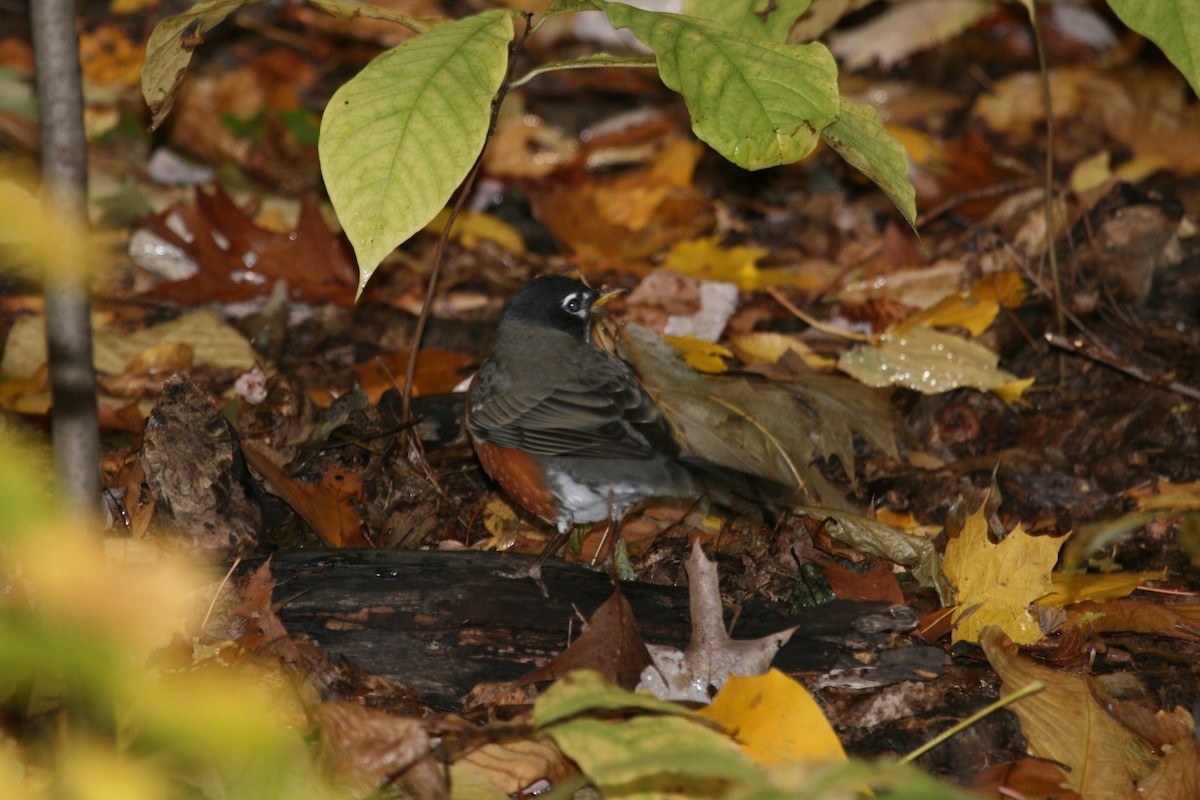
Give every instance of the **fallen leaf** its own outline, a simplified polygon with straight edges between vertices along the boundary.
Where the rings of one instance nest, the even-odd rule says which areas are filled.
[[[881,336],[878,344],[858,347],[843,353],[839,360],[839,369],[868,386],[879,387],[899,385],[927,394],[937,394],[965,387],[994,392],[1007,402],[1015,402],[1033,382],[1035,378],[1021,379],[997,367],[999,356],[981,345],[919,324],[907,330],[897,330]]]
[[[1167,569],[1135,573],[1071,574],[1056,572],[1050,576],[1054,587],[1052,592],[1036,600],[1038,605],[1062,608],[1067,605],[1084,601],[1103,601],[1127,596],[1140,586],[1148,581],[1165,581],[1167,577]]]
[[[510,741],[488,742],[467,752],[453,762],[450,767],[450,782],[454,789],[454,798],[484,798],[471,792],[468,786],[464,792],[463,780],[479,781],[499,795],[495,800],[512,795],[518,795],[541,778],[556,784],[575,769],[552,741],[544,737],[535,739],[515,739]]]
[[[738,246],[726,248],[721,246],[721,238],[713,236],[680,242],[673,246],[667,256],[664,266],[677,272],[703,279],[733,283],[743,290],[753,291],[773,282],[758,269],[757,262],[771,253],[768,248]]]
[[[820,707],[803,685],[776,669],[771,669],[761,676],[732,676],[710,704],[699,711],[701,715],[730,731],[745,753],[757,763],[766,766],[802,761],[817,761],[846,760],[846,755],[840,741]]]
[[[1007,707],[1017,715],[1031,755],[1057,762],[1065,765],[1067,786],[1089,800],[1134,800],[1138,795],[1133,783],[1149,774],[1154,764],[1154,756],[1150,747],[1106,712],[1093,698],[1085,678],[1055,671],[1021,656],[1012,641],[999,628],[992,626],[980,632],[979,643],[1002,682],[1001,695],[1006,697],[1035,681],[1041,681],[1046,688]]]
[[[321,538],[329,547],[363,547],[369,544],[363,536],[359,516],[349,504],[352,488],[335,481],[334,488],[301,484],[293,479],[273,461],[265,450],[250,442],[243,442],[242,449],[248,464],[262,475],[267,488],[286,502]]]
[[[651,664],[652,660],[639,631],[631,607],[618,588],[589,618],[583,632],[568,648],[546,664],[521,678],[519,683],[526,684],[554,680],[580,669],[593,670],[615,685],[628,689],[635,687],[643,670]]]
[[[333,701],[320,704],[314,712],[319,734],[317,757],[327,772],[358,796],[366,796],[398,785],[415,797],[444,798],[449,796],[448,787],[425,722],[418,718],[397,716],[378,709],[367,708],[354,701]]]
[[[995,545],[988,539],[988,525],[982,505],[967,519],[960,533],[947,544],[943,564],[945,574],[957,591],[957,610],[952,641],[977,642],[982,630],[989,626],[998,626],[1017,643],[1028,644],[1044,638],[1036,617],[1029,609],[1030,604],[1054,590],[1050,575],[1064,540],[1060,538],[1028,536],[1019,525]]]
[[[287,281],[290,299],[353,304],[358,272],[341,238],[330,230],[315,204],[302,199],[297,225],[290,231],[276,231],[260,226],[218,187],[211,195],[197,189],[194,205],[173,207],[148,219],[143,227],[189,256],[198,266],[197,272],[184,280],[159,282],[148,294],[173,299],[185,305],[207,301],[234,302],[269,294],[277,281]],[[175,224],[167,221],[176,214],[188,236],[178,234]]]
[[[1081,602],[1067,607],[1068,615],[1063,624],[1063,629],[1080,628],[1096,633],[1129,631],[1195,641],[1200,640],[1200,603],[1159,603],[1125,599],[1105,602]]]
[[[733,640],[726,631],[716,566],[706,558],[697,538],[686,566],[688,577],[692,634],[686,651],[681,652],[673,648],[651,645],[649,649],[655,664],[643,670],[638,689],[648,691],[660,698],[707,703],[732,675],[757,675],[766,672],[779,649],[785,645],[796,629],[792,628],[754,640]]]
[[[664,341],[673,348],[682,356],[685,363],[700,372],[712,374],[717,374],[727,371],[727,366],[724,359],[733,358],[733,353],[723,346],[689,336],[663,336]]]

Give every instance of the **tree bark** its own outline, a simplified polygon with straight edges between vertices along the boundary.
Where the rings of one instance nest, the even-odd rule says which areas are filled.
[[[100,495],[99,461],[100,455],[96,381],[93,365],[86,264],[68,263],[65,256],[61,263],[47,264],[45,284],[47,337],[53,406],[52,429],[56,487],[63,502],[75,512],[93,517],[98,512]],[[37,90],[40,108],[41,166],[44,194],[58,212],[87,225],[87,146],[84,128],[80,66],[73,0],[36,0],[32,4],[32,33],[36,56]]]

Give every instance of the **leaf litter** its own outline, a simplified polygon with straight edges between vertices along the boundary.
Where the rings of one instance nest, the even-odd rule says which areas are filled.
[[[1039,142],[1044,113],[1019,10],[977,22],[968,2],[958,32],[930,29],[911,37],[887,20],[921,10],[912,2],[865,14],[891,36],[830,40],[854,59],[921,65],[921,78],[867,71],[863,93],[890,127],[903,119],[923,218],[919,243],[877,194],[845,180],[820,152],[806,164],[738,177],[716,166],[666,109],[675,101],[629,71],[597,80],[573,73],[540,76],[519,95],[523,113],[502,116],[485,171],[494,180],[457,231],[426,351],[440,366],[417,374],[430,396],[465,376],[503,296],[531,274],[580,266],[592,281],[647,286],[652,317],[682,317],[663,264],[741,289],[704,328],[713,349],[677,342],[712,372],[701,377],[653,335],[627,325],[620,341],[695,450],[812,492],[826,505],[773,529],[741,513],[643,510],[635,522],[651,527],[632,560],[641,576],[678,581],[689,540],[701,540],[722,566],[723,586],[705,580],[708,640],[726,641],[722,602],[792,597],[804,563],[851,575],[887,569],[893,584],[829,578],[838,591],[903,601],[928,613],[956,607],[952,639],[979,638],[989,663],[959,643],[940,704],[897,713],[870,731],[838,730],[852,755],[902,752],[929,737],[932,718],[967,715],[1000,680],[1003,692],[1036,676],[1048,689],[1012,705],[1029,752],[1071,767],[1063,772],[1026,758],[1013,722],[995,722],[988,749],[1011,768],[989,785],[1032,795],[1036,762],[1049,794],[1061,780],[1085,797],[1189,796],[1200,790],[1189,718],[1196,622],[1195,407],[1167,389],[1195,384],[1194,255],[1195,102],[1180,77],[1146,54],[1114,49],[1115,36],[1083,39],[1055,9],[1050,75],[1060,150],[1059,243],[1069,227],[1072,251],[1062,301],[1100,362],[1056,364],[1038,344],[1053,287],[1039,266],[1047,238],[1041,204]],[[142,463],[153,506],[138,506],[138,472],[114,469],[107,483],[125,497],[127,524],[107,552],[163,552],[173,526],[193,540],[263,546],[255,513],[299,529],[272,541],[360,545],[362,519],[373,540],[450,548],[485,544],[472,510],[486,488],[440,435],[447,417],[435,403],[421,408],[430,471],[392,469],[406,454],[387,394],[408,345],[402,312],[416,308],[437,231],[423,231],[385,260],[358,308],[348,308],[357,281],[326,205],[304,198],[297,224],[279,223],[252,198],[316,185],[315,150],[304,117],[332,51],[360,66],[377,52],[378,21],[350,20],[334,35],[303,8],[281,22],[253,3],[203,4],[175,30],[169,63],[147,42],[156,121],[180,98],[159,137],[228,173],[184,203],[143,178],[143,108],[93,100],[95,217],[119,207],[152,209],[142,223],[190,259],[196,275],[171,284],[125,264],[97,279],[109,308],[98,320],[97,365],[106,372],[106,425],[123,433],[105,464]],[[275,614],[290,593],[258,570],[235,617],[258,619],[220,640],[181,639],[160,652],[187,672],[255,665],[266,683],[302,676],[307,708],[283,704],[291,724],[318,736],[322,764],[342,788],[359,794],[397,783],[422,797],[447,793],[439,747],[451,744],[450,786],[505,793],[578,779],[577,766],[609,791],[678,766],[695,790],[719,779],[730,796],[808,791],[814,785],[919,787],[921,775],[858,764],[760,776],[743,712],[755,705],[802,707],[755,684],[714,730],[675,705],[655,706],[569,674],[554,685],[577,693],[576,730],[531,737],[532,719],[491,706],[486,725],[417,713],[415,699],[289,638]],[[37,424],[49,405],[36,292],[15,280],[4,287],[4,408]],[[82,16],[88,79],[123,99],[150,26],[137,3],[107,19]],[[83,581],[51,583],[47,565],[78,562],[64,550],[24,574],[64,608],[96,602]],[[0,38],[6,97],[30,96],[31,61],[18,38]],[[921,764],[965,783],[983,763],[948,741]],[[994,469],[1007,502],[959,531],[953,504],[977,505]],[[28,158],[28,103],[0,109],[0,137]],[[235,48],[206,61],[223,44],[206,29],[230,13],[259,59]],[[616,101],[595,86],[614,86],[649,112],[638,123],[606,126]],[[618,608],[616,634],[603,626],[583,647],[600,654],[635,628],[631,613]],[[200,388],[172,408],[173,383],[151,413],[169,373],[187,373]],[[953,80],[966,59],[995,77],[986,93]],[[233,383],[256,367],[268,371],[266,395],[234,394]],[[491,540],[521,551],[540,544],[532,524]],[[647,718],[616,734],[605,715],[618,709]],[[886,396],[831,371],[852,361],[860,382],[895,386]],[[781,310],[779,296],[822,324],[811,327]],[[1107,369],[1124,361],[1144,369],[1139,383]],[[109,231],[106,246],[121,252],[132,228]],[[846,345],[835,329],[861,333],[874,345]],[[963,107],[988,136],[960,129]],[[815,697],[830,713],[837,691],[823,687]],[[664,736],[682,745],[642,758]],[[266,311],[256,320],[231,305],[246,302]],[[1029,290],[1023,298],[1005,277],[1020,273]],[[1137,686],[1116,698],[1112,674]],[[418,17],[439,16],[437,3],[419,3]],[[140,626],[136,603],[115,614]],[[1003,637],[1041,639],[1020,651]],[[952,796],[952,788],[925,786],[925,796]],[[1005,403],[977,395],[1001,385]],[[214,491],[187,488],[212,474]],[[873,653],[842,645],[865,662]]]

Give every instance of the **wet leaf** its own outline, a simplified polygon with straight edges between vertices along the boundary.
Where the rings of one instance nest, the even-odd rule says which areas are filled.
[[[997,367],[998,356],[984,347],[962,338],[923,326],[916,326],[906,331],[884,334],[877,345],[863,346],[843,353],[839,360],[840,369],[866,385],[877,387],[899,385],[927,394],[936,394],[965,387],[994,392],[1008,402],[1014,402],[1034,382],[1033,378],[1021,379]]]
[[[332,96],[322,121],[319,148],[322,172],[332,203],[357,255],[360,270],[359,293],[385,256],[434,218],[466,176],[483,147],[489,125],[491,106],[507,68],[509,47],[514,31],[511,13],[501,9],[463,18],[416,36],[376,58]]]
[[[713,693],[722,688],[732,675],[759,675],[766,672],[778,651],[788,642],[796,629],[792,628],[754,640],[733,640],[726,631],[716,565],[706,558],[697,538],[693,544],[692,552],[686,564],[692,632],[688,647],[684,652],[661,646],[650,646],[650,652],[655,664],[644,670],[639,688],[649,691],[659,698],[706,703],[712,699]]]

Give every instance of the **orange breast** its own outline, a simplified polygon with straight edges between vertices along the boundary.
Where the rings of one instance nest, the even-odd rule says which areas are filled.
[[[531,513],[552,524],[556,523],[557,511],[553,496],[546,486],[543,470],[533,457],[523,451],[497,445],[489,442],[476,440],[474,444],[479,459],[484,469],[511,498]]]

